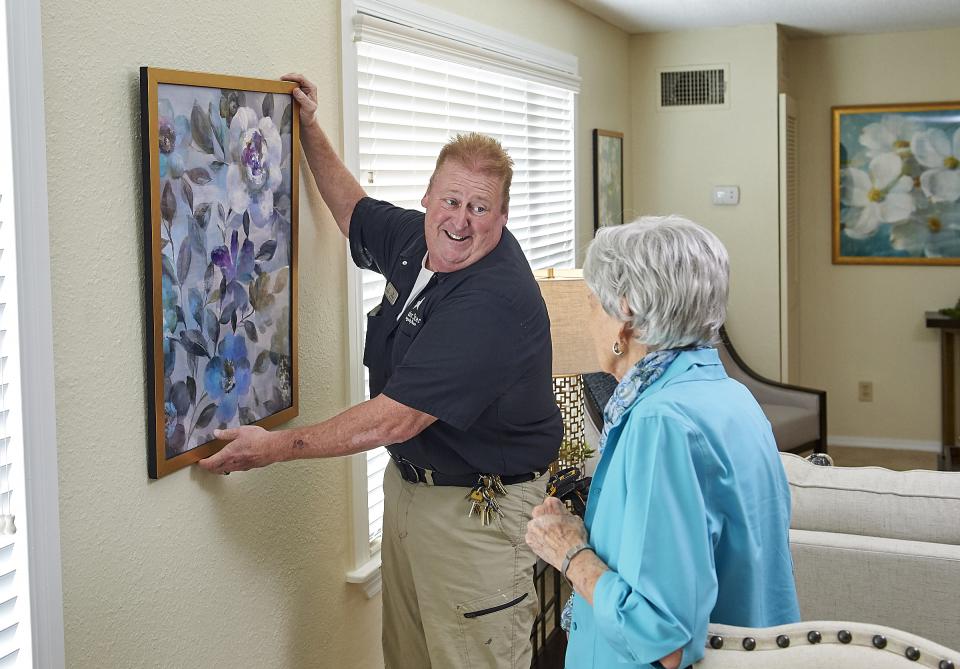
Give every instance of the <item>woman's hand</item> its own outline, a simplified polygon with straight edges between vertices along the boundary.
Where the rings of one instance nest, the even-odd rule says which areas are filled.
[[[316,85],[309,81],[304,75],[297,73],[288,73],[281,76],[281,80],[290,81],[295,83],[299,86],[293,90],[293,97],[299,104],[300,122],[302,126],[308,126],[314,122],[314,117],[318,106]]]
[[[531,519],[527,526],[525,541],[538,556],[559,570],[567,551],[574,546],[587,541],[587,534],[582,520],[569,512],[561,501],[554,497],[548,497],[542,504],[534,508]]]

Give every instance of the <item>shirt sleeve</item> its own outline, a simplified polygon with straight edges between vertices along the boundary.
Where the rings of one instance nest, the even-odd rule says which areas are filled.
[[[687,666],[701,659],[709,617],[717,598],[717,583],[713,551],[704,499],[694,463],[697,452],[702,448],[702,437],[695,429],[676,420],[659,417],[629,418],[619,439],[618,448],[625,448],[627,491],[622,520],[622,541],[619,555],[600,557],[616,567],[602,574],[595,587],[593,606],[599,632],[619,654],[641,664],[652,663],[680,648],[684,650],[680,666]]]
[[[400,208],[386,202],[364,197],[357,204],[352,215],[349,230],[349,242],[352,259],[358,267],[384,274],[393,258],[397,256],[423,229],[424,214],[418,211]]]
[[[460,430],[467,430],[482,413],[518,379],[529,356],[524,349],[530,345],[530,324],[508,298],[472,289],[450,294],[441,301],[426,321],[388,382],[383,392],[391,399],[426,413]],[[405,336],[401,326],[396,336]]]

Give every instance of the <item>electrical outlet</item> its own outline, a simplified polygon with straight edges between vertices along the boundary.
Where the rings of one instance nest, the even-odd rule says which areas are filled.
[[[861,402],[873,402],[873,383],[869,381],[862,381],[858,383],[858,400]]]

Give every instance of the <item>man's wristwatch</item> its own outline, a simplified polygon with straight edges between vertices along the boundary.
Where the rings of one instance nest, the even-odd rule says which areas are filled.
[[[567,573],[572,559],[584,550],[592,550],[591,546],[585,542],[581,542],[570,548],[566,553],[562,562],[560,573],[572,589],[573,585],[568,578]]]

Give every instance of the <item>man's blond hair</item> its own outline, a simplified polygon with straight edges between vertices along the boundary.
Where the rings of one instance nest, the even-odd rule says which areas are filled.
[[[496,139],[480,133],[471,132],[459,134],[445,145],[438,156],[434,172],[431,176],[428,188],[432,188],[435,176],[446,161],[454,161],[473,171],[497,178],[502,183],[502,195],[501,213],[506,213],[508,209],[513,170],[513,161]]]

